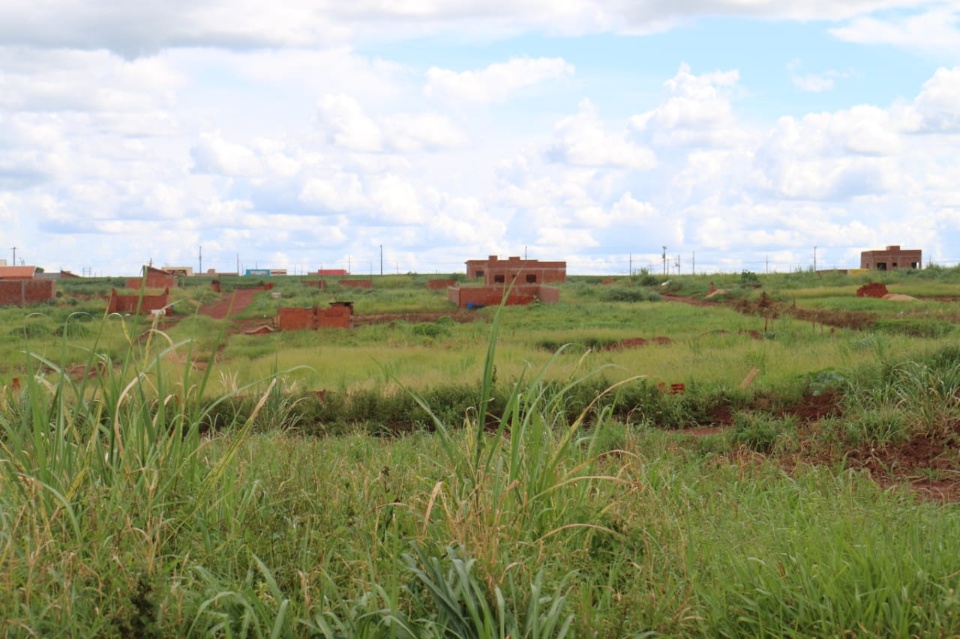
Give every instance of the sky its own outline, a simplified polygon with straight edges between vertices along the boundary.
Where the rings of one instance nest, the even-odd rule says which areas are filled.
[[[960,265],[960,0],[410,0],[136,0],[0,0],[0,259],[85,275],[132,275],[146,263],[230,272],[252,268],[285,268],[292,275],[339,267],[357,274],[463,272],[466,260],[494,256],[566,261],[571,274],[624,274],[644,268],[654,273],[765,272],[858,267],[860,251],[894,245],[923,250],[925,264]]]

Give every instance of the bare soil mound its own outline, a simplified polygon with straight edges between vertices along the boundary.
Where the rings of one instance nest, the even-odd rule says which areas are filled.
[[[918,301],[918,299],[912,296],[901,294],[887,294],[883,296],[883,299],[893,301]]]
[[[881,283],[870,283],[862,286],[857,290],[856,295],[858,297],[884,298],[889,292],[885,284]]]

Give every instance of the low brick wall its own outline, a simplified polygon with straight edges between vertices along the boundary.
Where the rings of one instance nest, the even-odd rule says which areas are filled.
[[[353,309],[349,306],[332,306],[326,309],[318,309],[317,314],[317,328],[350,328]]]
[[[316,320],[315,309],[309,308],[281,308],[278,310],[277,325],[280,330],[314,330],[316,327]]]
[[[40,303],[54,299],[56,294],[54,280],[26,279],[22,280],[0,280],[0,306],[23,306]]]
[[[136,314],[139,306],[140,314],[145,314],[162,309],[169,304],[169,291],[167,288],[162,294],[156,295],[143,295],[142,298],[139,294],[123,295],[118,295],[116,289],[112,289],[108,304],[107,313],[119,313]]]
[[[353,308],[349,305],[334,305],[324,309],[314,308],[279,308],[277,319],[277,325],[280,330],[317,330],[321,328],[351,328]]]
[[[452,279],[434,279],[432,280],[428,280],[426,286],[428,290],[443,290],[456,285],[457,284],[456,280]]]
[[[456,304],[461,308],[496,306],[500,304],[506,289],[501,286],[482,287],[448,287],[448,300]],[[516,286],[512,288],[506,301],[506,305],[525,305],[537,301],[544,303],[557,303],[559,299],[559,289],[552,287],[534,285],[530,286]]]
[[[147,275],[145,288],[167,289],[177,287],[177,280],[176,276],[170,275],[164,275],[155,273],[151,273]],[[143,278],[128,278],[125,283],[125,288],[138,290],[143,286]]]
[[[341,287],[349,288],[353,288],[372,289],[372,280],[339,280],[338,283]]]

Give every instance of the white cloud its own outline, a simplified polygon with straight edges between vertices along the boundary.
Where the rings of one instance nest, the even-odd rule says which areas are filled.
[[[766,88],[752,66],[697,73],[684,64],[651,98],[649,68],[625,84],[627,63],[600,72],[588,44],[549,36],[603,31],[642,32],[714,15],[821,20],[893,20],[897,11],[870,15],[870,11],[915,3],[740,0],[623,3],[612,0],[539,0],[506,6],[478,0],[373,0],[322,7],[306,0],[290,0],[275,17],[267,7],[232,17],[248,5],[214,1],[173,11],[153,0],[116,7],[99,1],[40,5],[13,0],[0,7],[0,220],[11,245],[75,270],[91,264],[113,273],[135,272],[142,258],[188,262],[200,242],[213,266],[234,268],[237,252],[246,260],[327,263],[370,263],[369,248],[388,243],[406,270],[461,269],[463,259],[488,253],[519,254],[528,244],[541,259],[568,258],[571,264],[616,264],[615,254],[658,256],[661,243],[686,256],[696,249],[698,265],[745,265],[758,251],[809,263],[810,244],[839,257],[857,246],[898,242],[946,252],[960,240],[957,135],[960,130],[960,70],[943,67],[923,85],[879,103],[836,108],[830,95],[804,97],[819,110],[777,119],[775,100],[756,105]],[[507,58],[503,47],[484,49],[486,39],[537,31],[561,48],[547,57]],[[826,90],[848,72],[789,66],[799,88]],[[954,28],[944,11],[943,29],[929,33],[943,52]],[[462,32],[471,39],[450,58],[445,43]],[[902,34],[917,29],[899,13]],[[379,57],[358,54],[371,42]],[[521,52],[527,43],[517,38],[508,44]],[[730,251],[722,263],[712,247]],[[468,55],[475,61],[453,70]]]
[[[802,62],[795,60],[787,65],[792,84],[802,91],[812,93],[821,93],[829,91],[835,87],[835,80],[849,77],[849,73],[833,70],[829,70],[819,73],[801,73]]]
[[[924,83],[922,90],[914,101],[914,107],[922,119],[920,128],[929,131],[960,132],[960,67],[955,67],[951,69],[942,68],[938,69],[932,78]]]
[[[653,152],[626,139],[625,131],[618,134],[606,132],[604,123],[600,119],[593,104],[588,99],[579,104],[579,112],[575,115],[564,118],[558,122],[555,128],[554,141],[547,152],[548,158],[554,161],[563,162],[574,166],[597,167],[617,167],[637,169],[650,169],[656,165],[656,158]]]
[[[845,26],[831,29],[831,33],[841,40],[863,44],[879,44],[892,45],[921,51],[944,52],[954,55],[960,53],[960,9],[955,2],[946,4],[936,3],[916,3],[931,5],[918,13],[906,16],[895,14],[889,17],[875,17],[868,15],[858,16]]]
[[[342,95],[325,95],[318,105],[318,124],[326,133],[330,141],[338,146],[355,151],[377,152],[381,150],[383,142],[380,127],[366,115],[358,102],[350,96]]]
[[[324,95],[318,106],[317,123],[329,141],[338,146],[352,151],[369,152],[396,151],[400,152],[433,151],[463,147],[469,142],[465,133],[447,117],[436,113],[398,114],[385,117],[378,121],[368,115],[356,99],[345,95]]]
[[[515,58],[505,63],[494,63],[481,70],[460,72],[434,67],[430,68],[427,73],[427,82],[423,92],[428,96],[456,102],[471,102],[478,103],[503,102],[521,90],[549,81],[565,78],[574,75],[574,67],[560,58]]]
[[[0,5],[0,41],[20,45],[52,48],[107,49],[129,57],[149,55],[167,48],[217,47],[237,50],[335,46],[360,39],[390,42],[439,34],[480,36],[490,39],[534,31],[571,36],[600,33],[651,33],[702,15],[814,21],[858,18],[882,10],[925,6],[930,0],[712,0],[625,2],[618,0],[533,0],[511,4],[486,0],[414,0],[404,1],[364,0],[342,3],[289,0],[280,4],[267,4],[253,0],[210,0],[200,3],[177,0],[143,0],[118,4],[110,0],[50,0],[40,3],[33,0],[8,0]]]
[[[688,146],[697,145],[720,146],[736,145],[742,142],[745,133],[739,128],[733,115],[730,95],[739,82],[739,72],[735,70],[694,75],[688,64],[683,64],[675,76],[665,83],[669,97],[655,109],[632,117],[629,123],[639,137],[656,145],[669,146]]]
[[[223,139],[219,132],[201,134],[200,139],[191,152],[194,162],[194,169],[200,173],[211,173],[235,176],[253,177],[262,173],[264,166],[257,154],[245,146],[229,142]]]
[[[467,135],[448,117],[434,113],[402,114],[384,118],[383,128],[390,147],[400,152],[411,152],[423,150],[435,151],[465,147],[469,142]]]

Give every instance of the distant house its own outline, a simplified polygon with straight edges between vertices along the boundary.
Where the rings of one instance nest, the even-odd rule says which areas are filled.
[[[320,268],[322,269],[318,269],[317,274],[322,277],[327,276],[337,277],[349,275],[348,271],[344,269],[324,269]]]
[[[49,301],[55,299],[55,282],[51,280],[42,280],[37,277],[38,268],[34,266],[0,266],[0,305],[11,305],[22,306]]]
[[[51,280],[70,279],[79,279],[81,276],[75,274],[69,271],[61,270],[60,271],[44,272],[37,272],[35,278]]]
[[[875,270],[879,271],[913,269],[922,269],[922,251],[918,249],[903,249],[898,245],[891,245],[882,250],[862,251],[861,256],[861,269]]]
[[[0,280],[31,280],[36,278],[38,268],[35,266],[0,266]]]
[[[530,260],[512,256],[502,261],[496,256],[490,256],[485,260],[470,260],[466,262],[467,270],[467,276],[472,279],[482,279],[486,286],[511,283],[531,285],[536,284],[565,283],[566,278],[566,261],[546,261]]]
[[[192,277],[194,274],[193,268],[190,266],[164,266],[162,270],[163,270],[179,277]]]

